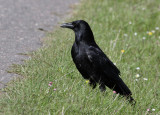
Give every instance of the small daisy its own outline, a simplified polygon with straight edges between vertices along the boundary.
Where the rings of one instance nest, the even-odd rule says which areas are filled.
[[[129,35],[125,34],[123,35],[126,37]]]
[[[136,74],[136,78],[139,78],[141,76],[138,74]]]
[[[116,63],[113,64],[116,65]]]
[[[144,40],[147,38],[145,37],[141,38]]]
[[[134,35],[137,36],[137,33],[135,31]]]
[[[52,86],[52,82],[48,82],[50,83],[47,85]]]
[[[141,67],[137,67],[136,70],[139,70],[140,68]]]
[[[147,78],[143,78],[145,80],[149,80]]]
[[[148,107],[147,111],[149,112],[150,110]]]
[[[121,53],[124,53],[125,51],[126,50],[121,50]]]
[[[138,81],[138,79],[135,79],[135,81]]]
[[[86,80],[87,85],[89,82],[89,80]]]
[[[157,30],[159,30],[159,27],[154,28]]]
[[[155,30],[150,31],[153,33],[155,33]]]
[[[153,107],[152,111],[156,111],[155,110]]]
[[[130,20],[129,24],[133,24],[132,23]]]
[[[143,7],[142,10],[143,10],[147,9]]]
[[[116,91],[113,91],[114,94],[116,94]]]
[[[149,36],[150,35],[154,34],[152,32],[148,32]]]

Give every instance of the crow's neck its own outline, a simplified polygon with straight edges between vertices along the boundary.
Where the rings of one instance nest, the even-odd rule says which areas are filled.
[[[75,32],[75,41],[78,46],[81,42],[82,42],[89,45],[95,43],[94,38],[92,31],[77,31],[79,32]]]

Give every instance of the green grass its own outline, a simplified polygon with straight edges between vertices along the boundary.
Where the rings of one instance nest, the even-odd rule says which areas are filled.
[[[160,114],[160,92],[159,88],[160,84],[160,30],[156,30],[155,28],[160,26],[160,0],[85,0],[74,11],[74,16],[66,22],[80,19],[84,19],[90,24],[94,34],[97,43],[107,55],[117,66],[121,72],[121,77],[131,90],[134,98],[137,102],[135,107],[132,106],[122,98],[117,95],[113,95],[113,93],[109,88],[104,94],[99,91],[98,87],[93,91],[81,76],[75,67],[74,63],[72,61],[70,53],[72,45],[74,41],[74,34],[71,30],[59,28],[52,33],[49,33],[46,37],[45,42],[46,46],[31,54],[30,53],[31,59],[26,61],[24,65],[15,65],[13,71],[22,76],[14,81],[3,91],[7,91],[0,100],[0,110],[1,114],[11,114],[13,115],[24,114],[28,115],[33,114],[43,114],[45,115],[50,114],[57,115],[61,114],[70,115],[79,115],[83,114],[96,115],[114,114],[123,115],[139,115],[152,114],[150,115]],[[147,31],[155,30],[154,34],[148,36]],[[47,86],[49,82],[53,82],[51,87]],[[136,74],[140,74],[140,77],[136,78]],[[125,52],[121,54],[121,50],[125,50]],[[146,112],[149,107],[150,111]],[[135,69],[139,66],[139,70]],[[151,110],[155,108],[155,112]],[[145,77],[149,80],[144,80]],[[133,24],[129,24],[130,21]],[[144,36],[147,39],[143,39]]]

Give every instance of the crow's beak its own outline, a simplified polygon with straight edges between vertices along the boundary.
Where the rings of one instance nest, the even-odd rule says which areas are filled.
[[[63,28],[68,28],[73,29],[74,27],[75,26],[71,23],[65,23],[60,26]]]

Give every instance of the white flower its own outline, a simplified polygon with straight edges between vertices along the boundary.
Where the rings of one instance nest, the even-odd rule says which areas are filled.
[[[145,37],[141,38],[144,40],[147,38]]]
[[[137,67],[136,70],[139,70],[140,68],[141,67]]]
[[[123,35],[126,37],[129,35],[125,34]]]
[[[129,24],[133,24],[132,23],[130,20]]]
[[[155,33],[155,30],[150,31],[153,33]]]
[[[145,10],[147,8],[142,8],[142,10]]]
[[[152,111],[156,111],[155,110],[153,107]]]
[[[113,64],[116,65],[116,63]]]
[[[137,33],[135,31],[134,35],[137,36]]]
[[[138,74],[136,74],[136,78],[140,77],[140,75]]]
[[[159,27],[154,28],[157,30],[159,30]]]
[[[138,79],[135,79],[135,81],[138,81]]]
[[[147,78],[143,78],[145,80],[149,80]]]

